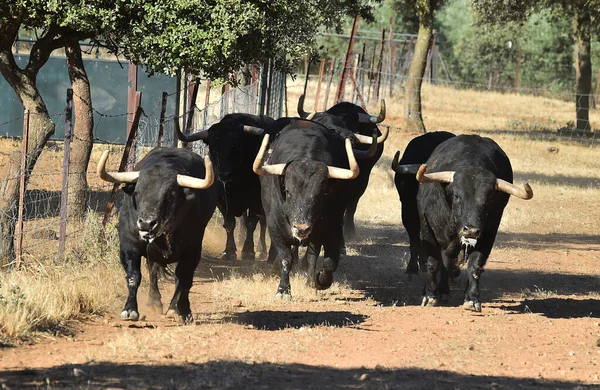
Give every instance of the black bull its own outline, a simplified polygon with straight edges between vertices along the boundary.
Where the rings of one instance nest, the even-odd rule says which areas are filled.
[[[241,217],[247,210],[247,217],[244,218],[246,235],[241,254],[242,260],[255,260],[255,255],[253,235],[257,224],[260,220],[261,231],[258,250],[262,255],[266,255],[265,234],[266,224],[261,200],[259,178],[252,170],[254,159],[259,150],[263,133],[269,133],[274,121],[271,117],[246,114],[228,114],[219,122],[213,125],[208,129],[189,135],[185,135],[175,126],[178,137],[181,141],[190,142],[201,140],[208,144],[211,158],[215,165],[220,192],[218,207],[224,218],[224,225],[227,235],[226,245],[223,255],[224,259],[233,260],[237,259],[237,249],[234,237],[234,232],[236,224],[235,217]]]
[[[293,263],[297,260],[297,249],[299,245],[308,246],[307,251],[309,283],[320,289],[330,288],[340,257],[340,247],[343,241],[342,227],[344,210],[348,201],[348,187],[351,181],[358,176],[359,169],[354,156],[351,141],[319,124],[308,121],[298,120],[285,127],[271,144],[271,152],[266,165],[263,160],[269,140],[267,135],[254,164],[254,171],[261,176],[262,197],[272,244],[271,251],[275,253],[280,265],[280,281],[277,292],[277,296],[290,296],[289,274]],[[317,272],[316,262],[322,246],[324,249],[323,269]]]
[[[511,195],[517,196],[523,199],[532,199],[533,193],[530,186],[526,182],[524,188],[513,186],[513,171],[509,160],[504,152],[493,140],[475,135],[462,135],[445,140],[433,152],[425,164],[418,169],[417,178],[421,184],[418,189],[417,200],[420,219],[422,244],[427,261],[429,279],[424,289],[423,305],[434,305],[449,294],[448,275],[454,272],[462,260],[466,260],[467,266],[466,275],[468,279],[464,307],[469,310],[481,311],[479,285],[482,272],[493,246],[504,209]]]
[[[381,101],[380,111],[378,115],[370,115],[361,107],[352,103],[346,102],[342,102],[333,106],[324,112],[320,112],[313,114],[304,111],[304,94],[299,98],[298,107],[298,112],[300,116],[305,118],[310,117],[311,120],[321,123],[330,128],[331,116],[341,119],[345,125],[346,129],[360,139],[365,137],[370,138],[375,131],[378,138],[377,150],[367,158],[358,160],[360,172],[359,176],[348,187],[349,195],[344,217],[344,234],[346,238],[352,238],[355,234],[355,228],[354,217],[358,203],[365,191],[368,185],[371,170],[380,158],[384,149],[384,142],[387,138],[388,132],[383,133],[378,129],[377,124],[385,121],[386,111],[385,100]],[[358,150],[367,150],[369,146],[356,143],[352,146]]]
[[[409,277],[418,274],[419,268],[425,273],[425,260],[422,254],[420,234],[420,223],[417,205],[417,196],[419,184],[415,176],[416,171],[420,165],[425,163],[433,151],[438,145],[446,140],[455,136],[454,134],[447,132],[442,131],[428,133],[414,138],[408,143],[400,161],[398,161],[400,152],[397,152],[392,163],[392,168],[395,172],[394,182],[401,202],[401,210],[402,222],[407,232],[409,239],[410,259],[406,269],[406,273]],[[399,169],[398,166],[410,167],[410,169]]]
[[[104,153],[98,164],[98,175],[105,181],[124,184],[123,190],[125,194],[119,214],[119,229],[120,261],[126,273],[126,280],[129,292],[124,309],[121,314],[122,320],[137,320],[139,316],[137,297],[137,291],[141,281],[140,265],[142,256],[147,259],[150,277],[149,306],[162,313],[161,295],[158,289],[156,265],[166,266],[171,263],[177,263],[175,273],[176,283],[175,292],[169,306],[167,315],[172,316],[178,315],[181,321],[189,323],[192,319],[189,298],[194,272],[201,258],[203,235],[207,224],[212,216],[217,204],[218,188],[212,185],[213,181],[212,165],[208,157],[203,160],[196,154],[185,149],[155,148],[146,155],[136,166],[134,172],[106,172],[105,165],[108,158],[108,150]]]

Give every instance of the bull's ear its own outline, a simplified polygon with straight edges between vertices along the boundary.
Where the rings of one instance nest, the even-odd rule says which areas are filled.
[[[128,195],[132,195],[135,189],[135,183],[127,183],[129,184],[124,184],[122,188],[123,192],[127,194]]]
[[[184,186],[183,191],[183,193],[186,200],[187,201],[191,201],[195,199],[196,197],[196,192],[193,190],[189,188],[185,188]]]

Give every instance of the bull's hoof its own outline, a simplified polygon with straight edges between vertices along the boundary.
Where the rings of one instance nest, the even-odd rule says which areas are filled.
[[[481,312],[482,310],[481,302],[471,301],[465,301],[463,305],[463,309],[477,312]]]
[[[249,260],[254,261],[255,259],[255,252],[242,251],[241,256],[241,260]]]
[[[192,313],[187,314],[189,315],[183,316],[178,316],[178,324],[181,325],[189,325],[194,323],[194,319]]]
[[[421,307],[425,307],[427,306],[434,307],[438,305],[438,302],[436,298],[429,296],[424,296],[422,299]]]
[[[315,280],[315,286],[317,290],[324,290],[329,289],[333,282],[333,274],[331,271],[323,270],[317,273]]]
[[[277,292],[275,295],[275,297],[284,301],[291,301],[292,297],[290,293],[291,292]]]
[[[165,316],[170,319],[175,319],[179,317],[179,316],[176,310],[172,309],[170,309],[166,312]]]
[[[122,320],[127,321],[127,320],[132,321],[136,321],[139,319],[139,315],[138,311],[134,310],[128,310],[126,309],[122,311],[120,316]]]
[[[346,255],[347,253],[347,248],[344,244],[344,246],[341,246],[340,250],[340,254],[342,255]]]
[[[230,252],[226,251],[222,254],[221,258],[222,260],[226,260],[231,261],[237,260],[237,255],[235,251]]]
[[[418,271],[408,270],[408,268],[405,272],[405,276],[406,278],[409,282],[413,280],[413,278],[416,278],[418,281]]]

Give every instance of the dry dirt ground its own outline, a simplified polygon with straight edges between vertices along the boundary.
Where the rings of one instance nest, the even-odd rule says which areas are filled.
[[[226,263],[215,258],[207,258],[201,263],[191,295],[192,308],[198,320],[194,325],[180,326],[142,308],[143,321],[133,323],[117,320],[118,307],[112,317],[92,319],[68,337],[49,338],[38,344],[0,350],[0,380],[3,389],[40,388],[92,388],[163,389],[227,388],[286,389],[304,388],[425,389],[600,388],[600,312],[597,295],[599,280],[595,272],[600,254],[600,246],[595,236],[576,235],[500,234],[482,280],[483,313],[473,313],[461,309],[464,276],[456,280],[448,307],[418,307],[423,279],[409,281],[402,275],[407,249],[405,232],[396,226],[376,225],[359,228],[359,236],[370,238],[352,243],[336,274],[349,287],[325,296],[318,293],[308,302],[254,302],[249,310],[243,301],[232,300],[225,305],[214,303],[213,285],[234,270],[238,275],[262,270],[269,272],[265,264],[241,261]],[[165,281],[161,286],[167,298],[173,284]],[[146,301],[145,291],[140,294],[140,302]]]

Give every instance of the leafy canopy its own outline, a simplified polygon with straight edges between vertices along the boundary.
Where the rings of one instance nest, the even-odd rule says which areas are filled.
[[[360,13],[363,17],[370,18],[370,6],[366,0],[145,0],[13,0],[0,2],[0,34],[6,24],[19,22],[22,27],[38,29],[43,32],[53,31],[79,39],[89,39],[136,63],[144,65],[150,73],[157,72],[172,74],[178,69],[198,74],[203,73],[210,77],[222,77],[246,64],[258,64],[272,58],[278,67],[288,69],[294,61],[315,47],[318,27],[339,29],[346,17]]]

